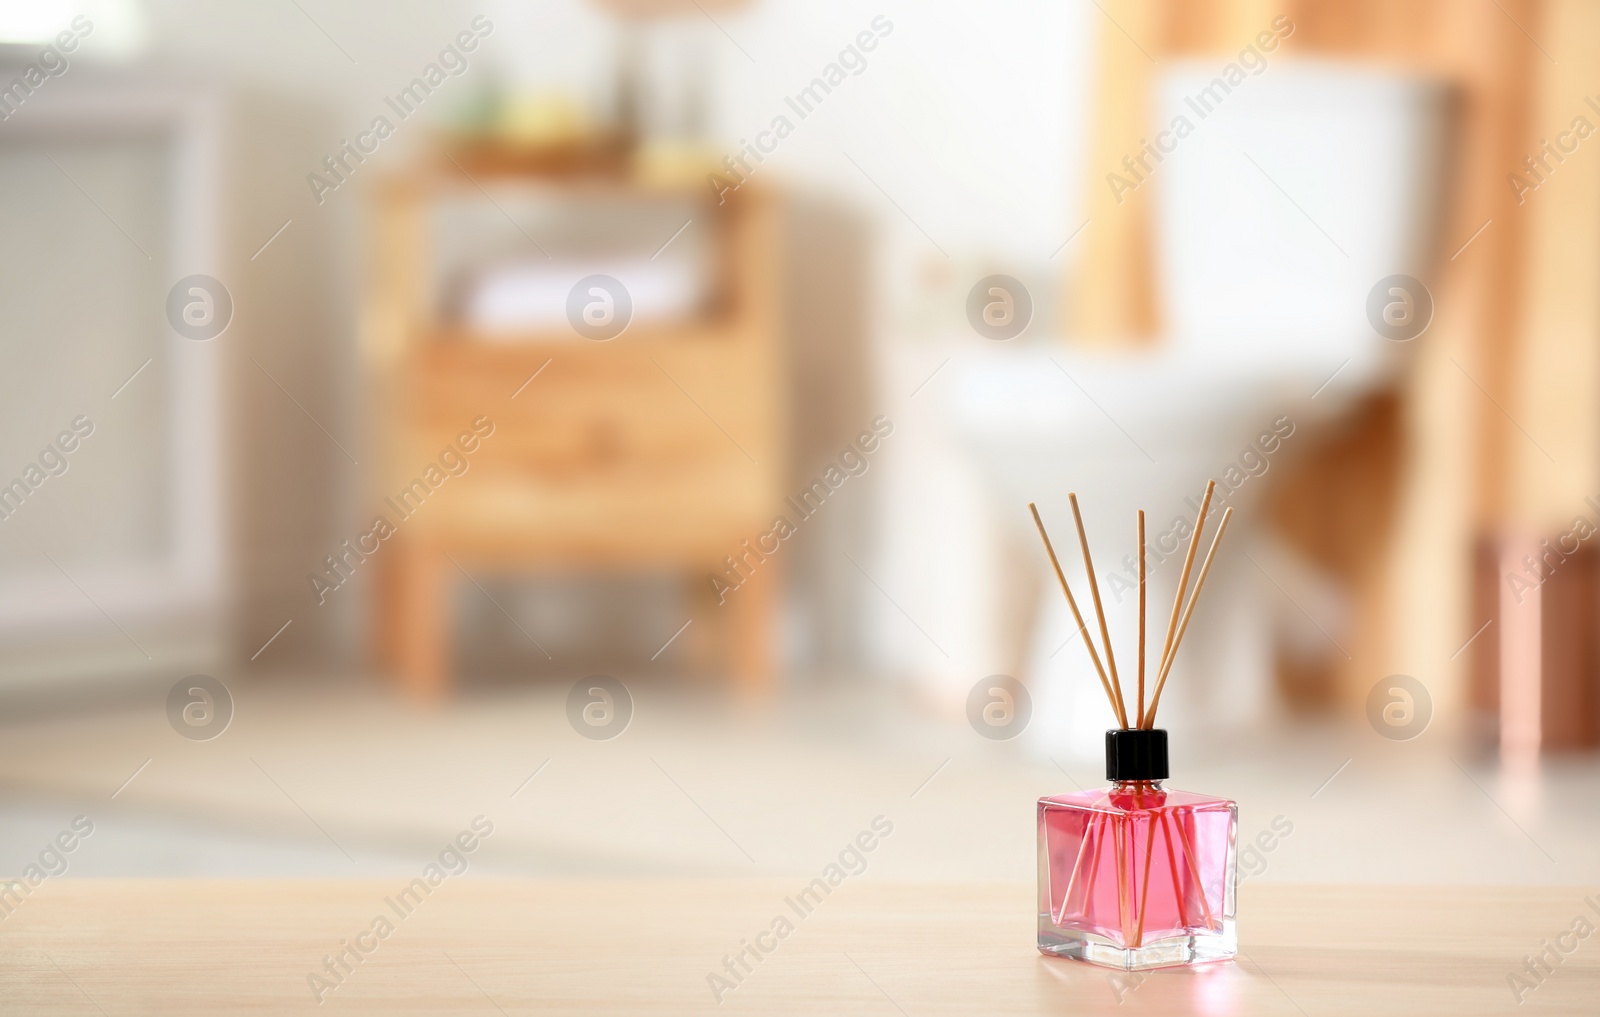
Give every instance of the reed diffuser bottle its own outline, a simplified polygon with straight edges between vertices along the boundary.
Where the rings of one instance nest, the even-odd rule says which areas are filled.
[[[1051,562],[1120,727],[1105,732],[1106,788],[1041,798],[1038,802],[1038,947],[1041,952],[1132,971],[1226,959],[1236,955],[1235,908],[1237,805],[1229,800],[1163,788],[1169,773],[1167,731],[1153,727],[1160,696],[1232,510],[1225,511],[1186,605],[1184,598],[1214,486],[1208,484],[1183,568],[1149,707],[1145,706],[1145,568],[1144,513],[1138,513],[1139,611],[1137,698],[1134,722],[1130,725],[1076,496],[1069,494],[1105,655],[1103,665],[1035,506],[1030,506]]]

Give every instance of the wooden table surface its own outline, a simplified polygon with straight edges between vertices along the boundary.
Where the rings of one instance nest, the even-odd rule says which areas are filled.
[[[1600,888],[1304,887],[1250,883],[1240,889],[1241,958],[1234,962],[1134,976],[1040,955],[1034,950],[1033,888],[1017,884],[916,884],[850,880],[802,918],[785,905],[802,881],[561,882],[453,878],[440,885],[407,916],[389,907],[404,881],[49,879],[0,923],[1,1012],[36,1014],[304,1013],[805,1013],[919,1017],[938,1014],[1389,1014],[1600,1013],[1600,935],[1561,940],[1576,947],[1519,1005],[1507,977],[1584,916],[1600,928]],[[795,926],[734,989],[719,1004],[707,977],[782,914]],[[363,937],[375,949],[318,1003],[308,977],[383,914],[393,926],[385,938]]]

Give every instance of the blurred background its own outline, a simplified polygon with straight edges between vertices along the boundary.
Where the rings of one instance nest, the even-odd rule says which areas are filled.
[[[478,813],[497,825],[473,866],[509,875],[811,875],[876,814],[896,823],[873,877],[1031,880],[1034,798],[1098,783],[1109,710],[1026,510],[1036,501],[1080,601],[1088,588],[1066,495],[1077,492],[1124,686],[1137,658],[1137,509],[1146,511],[1151,676],[1207,480],[1233,517],[1161,703],[1179,787],[1240,800],[1242,832],[1293,830],[1240,860],[1247,878],[1343,882],[1579,883],[1600,878],[1600,554],[1600,165],[1597,9],[1576,0],[1405,3],[1257,0],[855,4],[782,0],[542,0],[390,4],[360,0],[40,0],[0,9],[0,604],[0,867],[17,872],[79,814],[95,823],[68,870],[90,876],[407,874]]]

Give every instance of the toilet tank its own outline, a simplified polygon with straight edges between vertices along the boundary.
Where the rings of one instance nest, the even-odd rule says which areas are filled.
[[[1223,64],[1174,63],[1157,80],[1153,148],[1144,183],[1156,189],[1158,289],[1171,342],[1210,355],[1239,355],[1337,362],[1345,356],[1382,356],[1385,343],[1366,322],[1366,296],[1381,278],[1400,273],[1426,279],[1437,249],[1449,92],[1440,81],[1352,65],[1279,59],[1249,72]]]

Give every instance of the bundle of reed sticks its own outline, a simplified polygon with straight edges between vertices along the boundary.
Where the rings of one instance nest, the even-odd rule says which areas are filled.
[[[1232,508],[1225,509],[1192,591],[1187,589],[1214,490],[1215,482],[1208,482],[1185,558],[1157,671],[1154,691],[1146,708],[1145,691],[1146,578],[1145,511],[1137,511],[1138,575],[1137,707],[1134,724],[1130,724],[1084,526],[1075,492],[1069,495],[1105,657],[1103,663],[1062,569],[1035,503],[1028,504],[1064,595],[1121,729],[1152,729],[1164,687],[1209,572],[1216,551],[1231,518]]]

